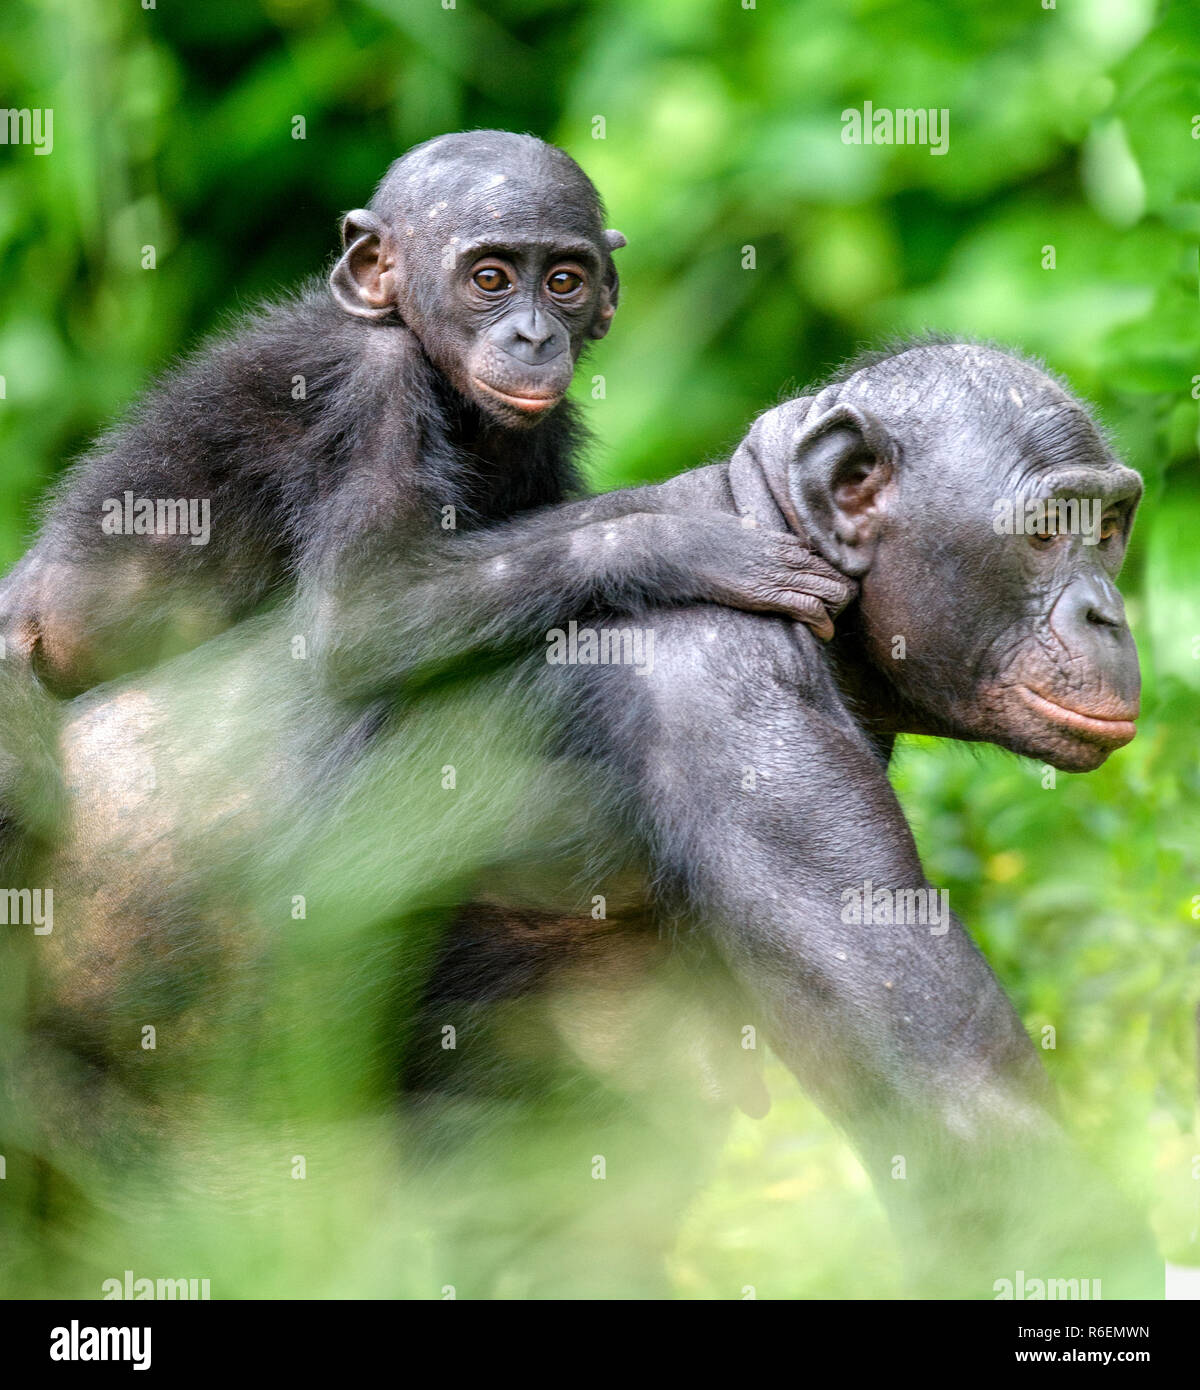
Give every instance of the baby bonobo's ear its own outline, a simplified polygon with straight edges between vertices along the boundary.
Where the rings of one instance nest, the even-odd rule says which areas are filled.
[[[332,270],[329,282],[334,299],[346,313],[372,320],[381,320],[395,314],[398,271],[396,252],[382,220],[369,210],[360,209],[347,213],[342,223],[343,254]]]
[[[868,411],[848,403],[835,403],[822,410],[818,397],[808,421],[797,430],[792,443],[786,481],[787,496],[792,514],[789,518],[842,574],[859,578],[870,568],[896,465],[897,451],[889,431]]]
[[[610,254],[607,258],[598,306],[589,334],[593,339],[601,339],[607,334],[619,301],[619,277],[610,253],[627,245],[627,240],[622,233],[614,229],[606,229],[603,233],[603,240]]]

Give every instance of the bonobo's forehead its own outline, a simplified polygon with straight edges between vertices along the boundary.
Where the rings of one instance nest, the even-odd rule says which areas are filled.
[[[1073,398],[1054,379],[1033,364],[997,349],[971,344],[922,344],[874,363],[853,374],[842,386],[842,398],[867,401],[878,414],[900,419],[915,415],[928,419],[970,416],[1016,420],[1025,412],[1075,405]]]
[[[900,442],[948,481],[954,473],[982,480],[982,474],[997,493],[1009,489],[1034,492],[1068,482],[1080,490],[1124,493],[1138,490],[1139,479],[1116,458],[1087,409],[1055,379],[1032,363],[998,349],[970,344],[922,344],[858,371],[841,386],[841,398],[862,403],[887,423]]]
[[[517,243],[580,240],[600,245],[603,212],[595,189],[580,167],[566,153],[531,136],[499,131],[477,131],[442,136],[418,146],[393,164],[376,191],[370,207],[393,226],[399,236],[428,238],[440,245],[448,241]]]

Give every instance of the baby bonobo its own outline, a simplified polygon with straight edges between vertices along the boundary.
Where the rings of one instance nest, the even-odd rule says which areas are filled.
[[[625,238],[604,228],[602,203],[586,175],[567,154],[531,136],[484,131],[440,136],[393,163],[369,205],[343,219],[343,252],[327,282],[312,281],[289,300],[264,306],[234,331],[219,336],[162,381],[65,476],[34,545],[0,588],[0,632],[57,693],[70,694],[194,644],[283,594],[299,592],[300,614],[330,684],[351,694],[371,684],[363,670],[381,644],[396,663],[399,645],[426,627],[446,659],[457,632],[468,642],[517,640],[536,623],[555,624],[598,596],[608,607],[703,600],[793,616],[825,636],[852,586],[795,538],[748,530],[719,513],[664,514],[627,493],[629,512],[581,533],[579,504],[566,509],[556,546],[553,527],[538,532],[546,564],[528,568],[519,594],[469,540],[493,524],[577,496],[577,414],[565,394],[584,346],[606,334],[617,305],[618,279],[611,254]],[[459,581],[392,634],[384,630],[406,585],[448,565]],[[366,607],[381,573],[393,606],[381,614]]]

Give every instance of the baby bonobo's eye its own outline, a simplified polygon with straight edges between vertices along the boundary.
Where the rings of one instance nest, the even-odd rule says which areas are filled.
[[[487,265],[477,268],[472,275],[472,281],[479,289],[489,294],[499,294],[511,288],[511,281],[502,267],[494,265]]]
[[[551,273],[546,282],[548,290],[555,296],[564,297],[575,294],[584,284],[583,276],[574,270],[558,269]]]

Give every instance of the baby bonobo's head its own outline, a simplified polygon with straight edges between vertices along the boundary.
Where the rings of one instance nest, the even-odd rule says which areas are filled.
[[[789,523],[844,573],[860,579],[859,602],[838,623],[870,672],[862,688],[896,730],[989,741],[1069,770],[1090,770],[1134,737],[1140,686],[1137,653],[1116,585],[1142,488],[1140,476],[1119,461],[1084,405],[1039,366],[996,348],[960,343],[926,342],[858,360],[814,396],[791,402],[761,417],[747,441]]]
[[[335,300],[347,313],[382,322],[404,323],[416,334],[429,358],[461,393],[502,424],[517,427],[537,424],[563,399],[586,341],[605,336],[617,305],[618,279],[611,252],[626,243],[621,233],[604,229],[602,202],[587,176],[566,153],[531,136],[496,130],[443,135],[413,149],[390,167],[367,209],[352,211],[342,221],[344,251],[329,280]]]

